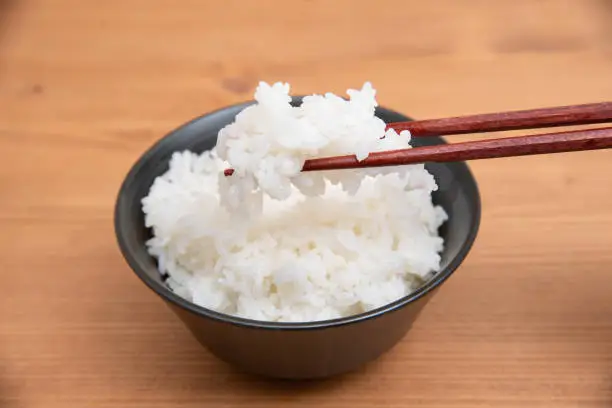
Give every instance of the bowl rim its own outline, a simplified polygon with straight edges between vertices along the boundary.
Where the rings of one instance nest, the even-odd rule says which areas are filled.
[[[301,330],[324,329],[348,325],[380,317],[385,314],[396,311],[418,300],[433,291],[446,281],[466,258],[474,243],[479,230],[481,219],[481,199],[478,185],[468,165],[464,162],[458,163],[463,166],[472,185],[475,195],[475,208],[473,216],[473,221],[466,239],[462,244],[456,256],[432,278],[416,290],[395,301],[369,311],[345,317],[326,320],[306,322],[278,322],[254,320],[226,314],[197,305],[179,296],[162,283],[155,280],[149,276],[129,248],[121,227],[122,221],[128,217],[120,206],[121,199],[127,194],[128,187],[140,169],[147,161],[151,155],[163,146],[168,139],[175,137],[187,128],[210,116],[230,110],[243,109],[255,102],[246,101],[241,103],[230,105],[198,116],[172,130],[159,139],[142,154],[132,166],[124,179],[118,192],[114,208],[114,226],[117,243],[125,260],[133,271],[146,286],[171,305],[177,306],[200,317],[209,318],[221,323],[227,323],[243,327],[258,329],[287,330]],[[390,114],[398,115],[409,120],[413,120],[404,114],[378,105],[377,110]],[[294,100],[301,97],[295,95]],[[442,142],[447,143],[441,138]]]

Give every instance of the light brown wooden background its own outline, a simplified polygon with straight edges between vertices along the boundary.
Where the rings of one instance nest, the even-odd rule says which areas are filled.
[[[608,100],[612,99],[612,3],[608,0],[331,1],[171,0],[0,0],[0,406],[5,407],[286,407],[316,405],[323,407],[611,407],[612,399],[612,151],[475,162],[472,166],[482,190],[484,210],[481,232],[467,262],[442,289],[402,344],[377,362],[347,377],[319,383],[293,384],[268,382],[237,373],[202,350],[164,305],[134,277],[117,250],[111,226],[113,201],[123,176],[142,151],[169,130],[196,115],[249,98],[258,80],[289,80],[297,93],[341,91],[370,79],[378,89],[380,102],[418,118]]]

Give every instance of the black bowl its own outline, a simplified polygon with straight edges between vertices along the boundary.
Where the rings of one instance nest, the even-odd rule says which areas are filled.
[[[115,209],[115,229],[119,245],[126,260],[141,280],[162,298],[185,324],[202,345],[220,358],[247,371],[272,377],[296,379],[321,378],[350,371],[376,358],[396,344],[407,332],[423,307],[440,285],[450,276],[466,257],[476,237],[480,219],[480,198],[476,183],[465,163],[431,164],[427,166],[436,179],[440,189],[433,194],[433,200],[447,211],[449,219],[439,230],[445,241],[440,272],[415,292],[390,304],[369,312],[340,319],[302,323],[279,323],[248,320],[219,313],[193,304],[176,295],[166,287],[156,266],[156,261],[147,252],[145,244],[151,233],[144,225],[141,200],[146,195],[155,178],[166,171],[173,152],[188,149],[198,153],[215,147],[218,131],[233,120],[236,114],[253,102],[249,102],[222,109],[195,119],[167,135],[148,150],[131,169],[120,190]],[[377,108],[376,115],[388,123],[409,120],[406,116],[384,108]],[[414,138],[414,145],[432,145],[445,143],[440,137]],[[295,97],[292,104],[299,105],[301,98]]]

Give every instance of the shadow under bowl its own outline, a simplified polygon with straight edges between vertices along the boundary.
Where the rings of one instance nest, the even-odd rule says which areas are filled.
[[[164,283],[155,260],[147,252],[145,243],[151,236],[151,231],[145,227],[141,201],[147,194],[155,178],[167,171],[171,155],[176,151],[189,150],[199,153],[215,147],[218,131],[233,120],[238,113],[254,102],[248,102],[229,107],[198,117],[165,136],[140,157],[126,177],[119,192],[115,209],[115,228],[118,242],[124,257],[139,278],[165,301],[201,344],[221,359],[249,372],[271,377],[290,379],[309,379],[326,377],[351,371],[376,358],[394,346],[407,332],[423,308],[438,288],[460,265],[470,250],[478,232],[481,209],[477,184],[465,163],[428,164],[427,168],[434,176],[440,188],[433,195],[434,203],[443,207],[450,218],[439,231],[445,241],[440,270],[435,276],[416,291],[394,302],[369,312],[334,320],[299,323],[286,323],[255,321],[222,314],[193,304],[173,293]],[[402,114],[380,107],[376,111],[376,115],[387,123],[411,120]],[[413,138],[413,146],[443,144],[444,140],[437,137]],[[301,97],[294,97],[292,104],[301,104]]]

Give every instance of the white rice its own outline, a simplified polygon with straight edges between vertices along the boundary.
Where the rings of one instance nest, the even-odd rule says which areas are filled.
[[[349,102],[331,94],[305,97],[301,107],[290,107],[289,84],[260,84],[255,94],[256,104],[243,110],[233,123],[221,130],[216,150],[199,155],[188,151],[174,153],[167,173],[157,178],[142,203],[146,225],[153,229],[153,237],[147,244],[150,254],[157,258],[160,272],[167,276],[167,285],[179,295],[196,304],[224,313],[257,320],[297,322],[315,321],[343,317],[377,308],[405,296],[438,269],[443,242],[437,231],[446,218],[445,212],[431,203],[431,192],[437,188],[434,178],[421,164],[395,168],[299,173],[306,158],[355,153],[361,160],[371,152],[409,147],[409,132],[385,131],[385,123],[374,116],[375,92],[368,82],[360,91],[349,90]],[[222,175],[225,168],[236,169],[231,178]]]

